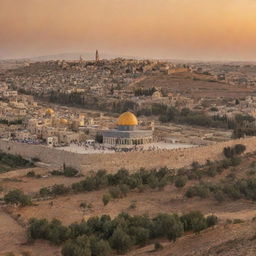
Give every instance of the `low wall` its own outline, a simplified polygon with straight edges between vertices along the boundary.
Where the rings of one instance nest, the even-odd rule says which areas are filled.
[[[231,140],[226,142],[222,142],[207,146],[203,146],[192,148],[155,151],[134,152],[107,154],[79,154],[40,145],[33,145],[10,141],[0,140],[0,150],[8,153],[20,155],[25,158],[31,158],[35,157],[40,159],[43,163],[48,163],[56,167],[62,166],[65,162],[65,164],[81,170],[85,173],[91,170],[106,169],[109,171],[115,171],[121,168],[126,168],[132,171],[141,167],[148,168],[158,168],[164,166],[172,168],[177,168],[189,165],[194,161],[197,161],[203,164],[207,159],[216,160],[223,158],[223,148],[227,146],[232,146],[236,144],[244,144],[246,147],[246,152],[254,152],[256,149],[256,137],[235,140]]]

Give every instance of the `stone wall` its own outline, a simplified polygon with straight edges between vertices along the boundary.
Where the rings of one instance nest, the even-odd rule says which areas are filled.
[[[25,158],[29,158],[38,157],[43,163],[48,163],[56,167],[62,166],[64,163],[68,166],[72,166],[81,170],[85,173],[91,170],[106,169],[109,171],[115,171],[120,168],[124,167],[132,171],[141,167],[148,168],[158,168],[164,166],[172,168],[177,168],[189,165],[194,161],[197,161],[203,164],[207,159],[216,160],[223,158],[223,147],[230,146],[240,143],[246,145],[246,152],[252,152],[256,150],[256,137],[251,137],[249,138],[241,139],[218,143],[208,146],[203,146],[192,148],[157,151],[133,152],[109,154],[79,154],[40,145],[32,145],[15,142],[11,142],[3,140],[0,140],[0,150],[8,153],[21,155]]]

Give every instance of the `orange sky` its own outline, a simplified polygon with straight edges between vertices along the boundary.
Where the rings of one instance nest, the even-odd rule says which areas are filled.
[[[92,52],[97,48],[102,52],[113,54],[158,58],[189,59],[220,60],[256,60],[256,0],[0,0],[0,58],[6,58],[35,56],[68,52]]]

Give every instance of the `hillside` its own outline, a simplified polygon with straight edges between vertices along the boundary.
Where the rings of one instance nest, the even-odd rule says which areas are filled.
[[[256,212],[256,206],[254,202],[255,194],[254,190],[245,194],[241,186],[239,194],[232,193],[230,185],[248,181],[254,182],[256,175],[256,153],[251,153],[239,157],[237,156],[230,163],[228,159],[216,162],[209,162],[205,165],[198,165],[194,163],[191,168],[179,169],[174,176],[169,172],[165,173],[163,177],[166,181],[163,186],[159,183],[154,183],[148,179],[143,187],[129,190],[120,197],[111,199],[104,207],[102,200],[103,196],[111,191],[112,186],[106,185],[87,191],[74,193],[70,192],[64,192],[60,194],[50,195],[44,198],[36,199],[36,194],[42,188],[50,188],[56,184],[63,184],[67,188],[84,181],[85,177],[70,177],[50,175],[52,169],[39,168],[15,170],[0,174],[2,195],[6,194],[10,191],[17,188],[34,198],[33,205],[22,207],[1,205],[1,223],[6,223],[0,227],[4,243],[0,244],[0,252],[31,252],[25,255],[60,255],[61,247],[52,244],[44,240],[38,240],[33,244],[27,244],[26,231],[28,222],[30,218],[40,219],[45,218],[49,220],[56,218],[66,225],[83,220],[87,220],[94,216],[99,216],[106,214],[113,218],[124,212],[132,216],[147,214],[152,218],[160,213],[175,213],[181,215],[196,210],[201,212],[206,216],[214,214],[219,220],[217,226],[201,231],[199,235],[187,232],[174,243],[164,239],[150,240],[143,247],[133,246],[127,255],[174,255],[178,256],[191,255],[218,255],[222,256],[235,255],[255,255],[256,250],[255,241],[256,224],[255,220]],[[197,196],[188,196],[188,191],[193,187],[204,185],[205,190]],[[220,186],[221,183],[223,193],[221,200],[213,190],[207,191],[207,186]],[[154,241],[160,242],[164,248],[159,251],[154,251]],[[177,180],[183,179],[186,175],[185,185],[179,185]],[[36,175],[26,175],[33,170]],[[105,174],[101,175],[103,181]]]

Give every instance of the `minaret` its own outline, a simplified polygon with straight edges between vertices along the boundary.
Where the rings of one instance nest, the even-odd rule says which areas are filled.
[[[82,63],[83,61],[83,59],[81,55],[80,54],[79,62]]]
[[[99,60],[99,54],[97,49],[96,52],[95,61],[98,62]]]

